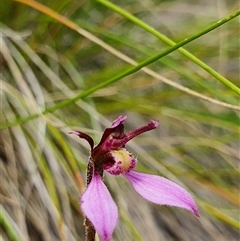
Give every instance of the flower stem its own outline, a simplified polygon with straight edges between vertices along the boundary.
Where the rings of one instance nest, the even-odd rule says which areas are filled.
[[[103,179],[103,170],[102,165],[95,166],[95,163],[92,157],[90,157],[87,168],[86,175],[86,188],[89,185],[95,172],[97,172]],[[85,228],[85,241],[95,241],[95,237],[96,231],[93,225],[89,219],[85,216],[84,224]]]
[[[85,230],[85,241],[95,241],[95,237],[96,231],[90,220],[86,217],[85,218],[84,222]],[[87,169],[86,180],[86,185],[87,187],[90,183],[92,179],[94,170],[94,166],[91,156],[90,159],[88,163]]]
[[[84,224],[85,226],[85,241],[95,241],[95,235],[96,231],[90,220],[86,217],[85,218]]]

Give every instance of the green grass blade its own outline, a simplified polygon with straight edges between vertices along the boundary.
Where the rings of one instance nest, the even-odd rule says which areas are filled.
[[[156,57],[158,59],[178,49],[178,51],[204,69],[210,74],[225,85],[226,86],[234,91],[238,94],[240,95],[240,89],[230,81],[224,77],[216,71],[199,59],[181,47],[194,40],[215,29],[240,15],[240,9],[235,12],[225,17],[218,21],[201,31],[196,34],[189,37],[177,43],[176,43],[150,26],[123,9],[105,0],[96,0],[100,3],[111,9],[139,26],[155,36],[172,47],[168,49],[163,52],[163,56],[157,57],[157,54]]]
[[[3,207],[1,207],[0,214],[0,221],[1,225],[4,229],[8,235],[10,239],[10,240],[15,241],[20,241],[20,239],[14,229],[10,223],[8,219],[4,213]]]
[[[67,100],[59,103],[49,108],[45,109],[42,113],[38,113],[25,117],[20,118],[8,123],[2,123],[0,129],[3,129],[20,124],[22,124],[26,122],[34,119],[40,116],[40,115],[44,115],[55,112],[57,110],[67,106],[77,101],[77,100],[85,98],[96,91],[113,83],[131,74],[136,72],[142,68],[146,66],[167,55],[175,50],[197,38],[207,33],[236,17],[240,14],[240,9],[234,13],[223,19],[215,23],[196,34],[191,36],[176,44],[172,47],[149,58],[143,61],[137,65],[126,70],[117,75],[86,90],[79,94],[74,97]],[[228,81],[223,81],[223,83],[240,95],[240,89],[236,86],[227,80]]]

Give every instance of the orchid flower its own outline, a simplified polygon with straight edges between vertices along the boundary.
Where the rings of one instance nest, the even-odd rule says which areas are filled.
[[[112,124],[110,128],[106,128],[98,145],[94,147],[94,142],[92,138],[86,134],[78,131],[73,131],[69,134],[74,134],[84,139],[89,143],[91,150],[90,160],[88,165],[87,178],[87,187],[81,197],[80,202],[81,207],[87,219],[85,223],[88,232],[88,228],[92,229],[92,240],[94,240],[96,230],[102,241],[109,241],[116,226],[118,218],[118,212],[117,207],[102,179],[104,170],[105,171],[113,175],[121,175],[126,178],[137,192],[145,199],[156,204],[173,206],[183,208],[191,212],[196,216],[199,217],[197,206],[189,193],[184,189],[175,183],[165,178],[157,176],[138,172],[133,170],[137,164],[137,160],[125,147],[126,143],[140,134],[151,130],[157,128],[158,122],[153,120],[141,127],[127,133],[124,133],[124,127],[123,122],[126,120],[127,116],[119,116]]]

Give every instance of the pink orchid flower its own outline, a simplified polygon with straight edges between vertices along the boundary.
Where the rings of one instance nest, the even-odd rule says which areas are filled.
[[[151,121],[147,124],[139,128],[128,133],[124,133],[124,127],[123,122],[126,120],[127,116],[121,116],[113,122],[110,128],[106,128],[98,145],[94,147],[94,142],[91,137],[81,132],[75,131],[70,132],[70,134],[75,134],[81,138],[87,140],[91,148],[90,164],[91,174],[88,174],[88,185],[80,200],[82,210],[86,216],[90,221],[100,236],[102,241],[109,241],[116,226],[118,218],[118,212],[117,207],[102,179],[103,171],[105,171],[113,175],[123,175],[132,185],[135,190],[145,199],[156,204],[163,205],[168,205],[183,208],[191,212],[196,216],[199,217],[198,209],[191,195],[184,189],[175,183],[165,178],[154,175],[141,173],[133,170],[137,163],[136,159],[131,153],[126,150],[125,145],[126,143],[141,133],[157,128],[159,122],[155,121]]]

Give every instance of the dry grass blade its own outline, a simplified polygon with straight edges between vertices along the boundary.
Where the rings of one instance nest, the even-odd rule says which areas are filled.
[[[111,76],[122,74],[130,65],[137,66],[137,59],[145,59],[156,52],[160,52],[164,47],[150,35],[110,11],[103,11],[96,1],[84,2],[68,1],[48,3],[48,7],[35,1],[17,0],[10,3],[16,14],[14,19],[8,12],[9,4],[3,5],[6,21],[1,26],[1,36],[2,44],[0,60],[1,74],[1,127],[7,123],[37,113],[36,119],[0,130],[0,171],[1,177],[0,198],[2,214],[1,219],[1,236],[4,240],[59,241],[84,241],[83,214],[79,206],[79,196],[85,189],[85,171],[89,153],[88,144],[81,139],[67,134],[70,130],[78,130],[89,134],[97,145],[102,133],[118,115],[127,114],[128,118],[125,123],[125,132],[132,130],[151,120],[159,120],[160,126],[155,130],[138,137],[125,146],[138,160],[137,170],[162,176],[178,183],[191,193],[199,207],[201,218],[197,219],[187,212],[179,209],[155,205],[145,201],[136,193],[123,177],[110,176],[106,173],[104,180],[119,208],[119,221],[113,235],[113,241],[153,240],[170,241],[182,240],[221,241],[229,240],[237,241],[239,237],[239,202],[238,198],[239,180],[239,108],[236,97],[204,72],[175,52],[153,65],[109,85],[103,85],[96,93],[94,88],[103,83]],[[237,6],[224,1],[216,7],[211,1],[199,1],[188,3],[176,1],[149,2],[145,3],[120,1],[119,6],[123,6],[138,17],[164,32],[177,42],[197,29],[201,29],[211,23],[219,12],[224,11],[225,16]],[[221,29],[214,31],[188,46],[190,51],[209,65],[237,83],[239,70],[237,63],[236,48],[238,40],[236,35],[237,21],[232,21]],[[52,113],[40,114],[45,110],[66,101],[74,99],[89,89],[92,94],[84,99],[76,99],[63,108],[58,108]],[[218,100],[212,99],[216,91]],[[220,34],[223,40],[217,41]]]
[[[126,62],[136,66],[138,63],[126,55],[123,54],[119,51],[104,42],[89,32],[79,27],[79,26],[63,16],[57,13],[51,9],[37,2],[33,1],[17,0],[13,0],[23,3],[32,7],[48,15],[67,26],[72,29],[76,31],[93,42],[99,45],[105,49],[109,52]],[[235,110],[240,110],[240,106],[236,106],[223,102],[222,102],[206,96],[197,92],[172,81],[158,74],[154,71],[153,71],[148,68],[145,67],[141,69],[141,70],[153,77],[161,81],[166,84],[178,89],[188,94],[207,101],[211,103]]]

